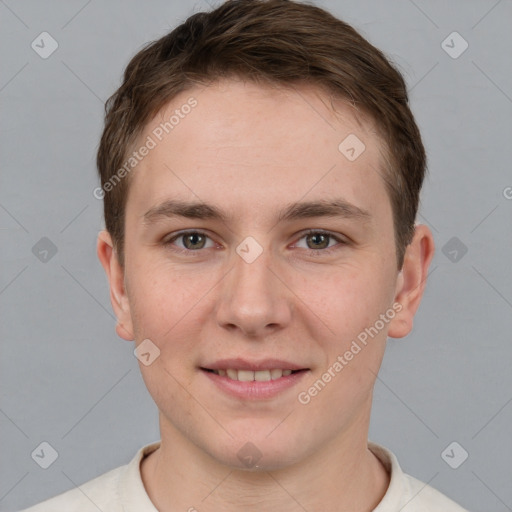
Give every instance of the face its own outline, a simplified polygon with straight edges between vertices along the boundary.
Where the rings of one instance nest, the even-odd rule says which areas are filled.
[[[349,107],[338,101],[335,115],[317,90],[307,87],[280,89],[230,80],[183,92],[150,122],[141,138],[141,145],[151,137],[156,143],[132,173],[126,212],[124,270],[119,267],[114,253],[105,257],[110,242],[104,237],[100,255],[109,275],[120,334],[151,354],[151,364],[140,363],[143,378],[160,411],[162,429],[186,440],[219,463],[246,468],[242,455],[253,455],[261,468],[273,469],[301,461],[367,425],[373,387],[388,337],[406,335],[418,301],[410,299],[415,279],[420,284],[414,242],[401,274],[397,270],[391,205],[382,178],[382,144],[368,121],[358,122]],[[181,116],[168,135],[157,130],[178,109]],[[192,96],[197,102],[192,109],[182,108]]]

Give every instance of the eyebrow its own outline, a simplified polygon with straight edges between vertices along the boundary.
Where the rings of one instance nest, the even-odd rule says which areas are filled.
[[[370,212],[340,198],[332,200],[323,200],[291,203],[283,208],[279,213],[277,222],[319,217],[335,217],[366,222],[372,218]],[[143,216],[144,224],[149,225],[164,218],[181,217],[192,219],[209,219],[227,222],[229,217],[224,211],[213,205],[201,202],[190,202],[175,200],[168,200],[148,210]]]

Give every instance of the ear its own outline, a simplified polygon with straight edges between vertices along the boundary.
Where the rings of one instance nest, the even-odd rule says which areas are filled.
[[[111,236],[107,231],[102,231],[98,234],[97,247],[97,254],[107,276],[109,282],[111,303],[118,322],[116,326],[116,333],[122,338],[128,341],[132,341],[134,337],[129,303],[124,282],[124,271],[119,263],[117,254],[114,248]]]
[[[429,228],[424,225],[415,225],[415,233],[412,242],[408,245],[405,253],[403,266],[397,278],[397,285],[395,299],[395,303],[400,305],[402,309],[396,308],[397,313],[390,323],[388,334],[390,337],[399,338],[406,336],[412,329],[414,316],[418,308],[425,289],[429,266],[433,257],[435,248],[432,234]]]

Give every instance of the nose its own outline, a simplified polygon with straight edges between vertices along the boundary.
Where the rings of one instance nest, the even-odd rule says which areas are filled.
[[[219,292],[219,302],[216,312],[218,325],[233,332],[238,331],[247,337],[256,338],[262,338],[283,329],[290,324],[292,313],[291,294],[283,282],[284,280],[272,264],[271,257],[268,251],[264,251],[256,260],[249,263],[235,253],[234,258],[234,267],[223,280]]]

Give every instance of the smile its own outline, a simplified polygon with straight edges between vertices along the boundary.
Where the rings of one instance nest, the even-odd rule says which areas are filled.
[[[232,380],[247,382],[254,381],[263,382],[272,380],[276,380],[284,376],[288,376],[299,370],[283,369],[257,370],[259,371],[229,369],[219,369],[217,370],[206,370],[212,372],[219,376],[226,377]]]
[[[243,401],[268,400],[275,398],[282,393],[298,385],[306,375],[310,373],[309,369],[274,368],[266,369],[262,369],[261,364],[259,369],[240,369],[226,367],[210,368],[200,367],[201,372],[221,393]]]

